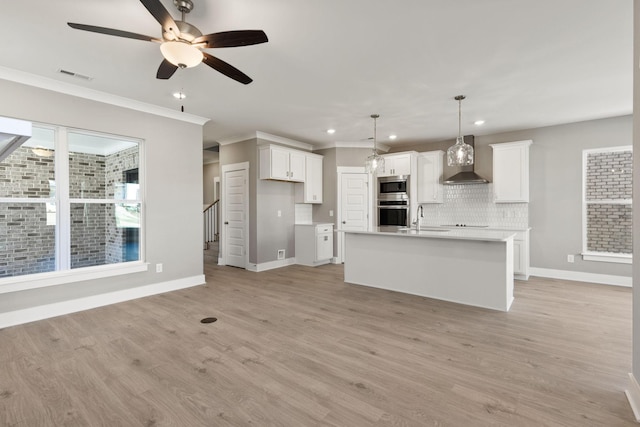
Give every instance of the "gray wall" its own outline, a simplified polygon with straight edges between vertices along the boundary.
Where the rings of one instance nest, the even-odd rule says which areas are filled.
[[[158,273],[152,268],[146,272],[74,283],[47,288],[3,294],[0,300],[0,312],[4,312],[147,285],[203,275],[202,238],[202,126],[183,122],[11,82],[0,79],[0,91],[3,95],[0,104],[0,115],[39,122],[56,124],[143,139],[145,143],[144,151],[146,190],[146,260],[152,265],[156,263],[164,263],[164,273]]]
[[[214,177],[220,177],[220,162],[215,163],[209,163],[203,165],[203,204],[206,205],[210,204],[214,202]]]
[[[580,254],[582,247],[582,149],[632,145],[632,116],[610,118],[483,136],[475,136],[476,173],[492,181],[492,151],[488,144],[525,140],[533,140],[530,153],[530,187],[529,224],[532,228],[531,235],[531,267],[625,276],[631,276],[632,267],[628,265],[588,261],[575,257],[575,263],[567,263],[567,254]],[[397,148],[393,151],[415,150],[420,152],[440,149],[445,150],[455,142],[451,140],[438,143],[427,143]],[[445,163],[444,177],[452,175],[455,171]]]
[[[249,162],[249,210],[250,214],[249,223],[249,264],[259,264],[277,260],[277,251],[284,248],[286,258],[295,257],[294,221],[295,207],[295,183],[259,179],[258,144],[268,144],[269,142],[255,138],[249,140],[220,146],[220,162],[221,168],[226,165],[244,162]],[[277,216],[277,210],[281,210],[281,217]]]

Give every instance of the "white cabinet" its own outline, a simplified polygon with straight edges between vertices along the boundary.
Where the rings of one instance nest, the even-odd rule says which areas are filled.
[[[525,231],[517,232],[514,238],[513,252],[514,258],[514,274],[515,278],[523,280],[528,280],[530,274],[529,269],[530,260],[529,259],[529,230]]]
[[[306,165],[303,198],[303,203],[321,204],[323,201],[323,157],[319,155],[308,154],[305,156],[306,160]]]
[[[260,175],[260,179],[268,179],[289,181],[304,182],[305,178],[305,153],[301,151],[289,149],[285,147],[274,145],[267,145],[259,147]]]
[[[296,262],[298,264],[310,266],[316,266],[329,263],[333,256],[333,224],[328,223],[326,224],[299,224],[295,226],[295,240]]]
[[[438,151],[424,152],[418,154],[417,159],[417,200],[418,204],[431,203],[443,203],[443,190],[442,186],[443,160],[444,152],[439,150]]]
[[[411,153],[404,153],[402,154],[384,155],[385,163],[385,168],[384,172],[377,174],[381,177],[387,176],[408,175],[412,174],[411,173]]]
[[[494,203],[529,203],[529,148],[533,141],[530,140],[498,144],[491,144],[493,151],[493,181]]]

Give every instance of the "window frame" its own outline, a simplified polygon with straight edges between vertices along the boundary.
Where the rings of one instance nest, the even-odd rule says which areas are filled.
[[[6,197],[0,198],[0,203],[54,203],[56,207],[55,244],[56,258],[55,271],[27,274],[0,278],[0,294],[45,287],[147,271],[149,265],[146,261],[146,215],[145,144],[144,139],[65,126],[33,122],[33,126],[54,131],[54,172],[56,187],[55,198],[16,198]],[[72,132],[138,143],[139,199],[118,199],[114,198],[94,199],[70,198],[69,141],[68,135]],[[140,204],[139,260],[84,267],[71,268],[71,207],[73,203],[100,204]]]
[[[611,263],[632,264],[634,254],[590,251],[588,249],[588,217],[587,219],[588,206],[596,204],[627,205],[632,206],[632,199],[613,199],[587,200],[587,179],[588,157],[590,154],[624,152],[629,152],[633,153],[633,145],[607,147],[582,150],[583,154],[582,165],[582,249],[581,253],[583,260],[588,261],[607,262]]]

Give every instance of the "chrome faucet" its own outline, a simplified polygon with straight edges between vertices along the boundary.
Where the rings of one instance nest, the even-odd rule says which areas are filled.
[[[418,205],[417,211],[416,214],[416,222],[415,220],[416,230],[419,231],[420,230],[421,222],[421,218],[424,218],[422,205]]]

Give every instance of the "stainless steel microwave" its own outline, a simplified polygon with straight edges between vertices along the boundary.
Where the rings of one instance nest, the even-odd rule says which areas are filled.
[[[377,192],[378,200],[406,200],[409,196],[409,176],[405,175],[398,175],[400,176],[379,177],[377,184]]]

